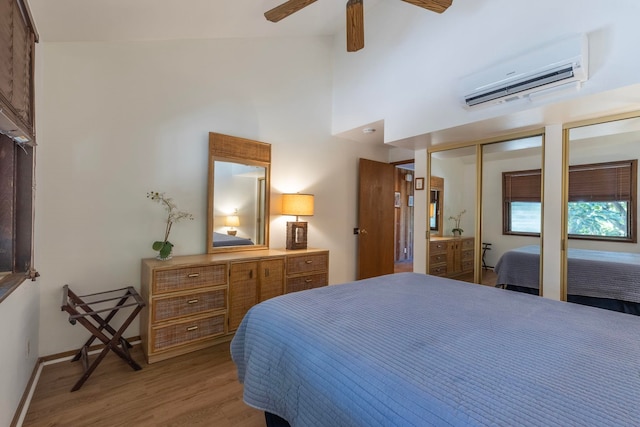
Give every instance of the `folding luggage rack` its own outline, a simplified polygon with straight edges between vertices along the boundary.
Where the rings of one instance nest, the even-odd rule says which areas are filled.
[[[126,362],[135,370],[143,369],[131,357],[129,350],[132,346],[122,335],[127,328],[145,305],[143,300],[133,287],[129,287],[86,295],[76,295],[68,286],[64,284],[61,310],[69,313],[69,322],[74,325],[78,322],[84,326],[92,335],[74,357],[71,362],[82,360],[84,368],[84,373],[71,389],[72,393],[80,388],[107,354],[110,349]],[[105,346],[90,366],[89,364],[88,349],[97,337]],[[132,308],[131,312],[122,325],[117,330],[109,324],[118,312],[126,308]],[[108,313],[105,318],[100,315]],[[114,306],[112,301],[117,301]]]

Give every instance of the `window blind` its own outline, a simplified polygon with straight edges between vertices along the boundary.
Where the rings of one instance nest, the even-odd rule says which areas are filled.
[[[569,181],[569,202],[600,202],[623,201],[631,201],[635,190],[635,181],[634,179],[637,160],[570,166]]]
[[[518,202],[541,202],[541,169],[536,170],[503,172],[503,199],[505,203]]]

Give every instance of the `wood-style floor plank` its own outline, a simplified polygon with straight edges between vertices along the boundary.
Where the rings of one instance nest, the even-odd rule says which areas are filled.
[[[97,427],[134,426],[203,426],[265,427],[263,413],[246,405],[242,400],[242,386],[237,379],[236,369],[230,357],[228,342],[217,346],[149,365],[145,362],[140,346],[136,345],[131,351],[133,358],[144,368],[139,371],[132,370],[130,366],[111,351],[80,389],[72,393],[70,389],[82,374],[81,362],[62,362],[44,366],[23,424],[26,427],[52,426]]]

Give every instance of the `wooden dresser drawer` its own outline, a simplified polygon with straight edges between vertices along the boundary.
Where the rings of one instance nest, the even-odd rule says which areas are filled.
[[[311,289],[314,288],[326,286],[328,283],[328,277],[326,272],[324,273],[310,274],[305,276],[293,277],[287,278],[285,292],[287,293]]]
[[[472,249],[466,249],[468,250],[463,250],[461,253],[461,258],[463,262],[466,261],[473,261],[474,257],[474,250]]]
[[[163,298],[158,298],[154,300],[152,308],[152,322],[154,323],[215,310],[226,310],[226,288],[203,292],[196,292],[188,294]]]
[[[225,329],[224,327],[225,315],[221,314],[205,318],[200,318],[166,326],[157,328],[151,328],[152,335],[151,340],[153,344],[153,350],[157,351],[166,349],[183,344],[225,334]]]
[[[313,254],[297,256],[287,256],[287,275],[312,272],[317,271],[326,271],[328,264],[328,253],[323,253],[319,254]]]
[[[429,270],[429,274],[431,275],[440,276],[447,276],[447,268],[446,264],[444,265],[436,265],[438,266],[431,265]]]
[[[430,260],[430,265],[433,266],[442,264],[446,264],[447,260],[447,256],[446,251],[445,253],[437,254],[431,254],[429,258]]]
[[[430,252],[431,255],[436,254],[442,253],[446,254],[448,246],[448,242],[446,241],[431,241],[430,244],[429,248]]]
[[[474,267],[474,263],[472,258],[471,260],[464,261],[463,260],[461,264],[462,272],[464,272],[464,273],[473,271]]]
[[[158,294],[180,290],[196,289],[207,286],[223,285],[227,283],[227,264],[212,265],[164,270],[159,270],[155,272],[155,279],[153,282],[153,294]]]
[[[463,238],[461,244],[462,242],[462,250],[473,250],[474,246],[474,239],[472,238]]]

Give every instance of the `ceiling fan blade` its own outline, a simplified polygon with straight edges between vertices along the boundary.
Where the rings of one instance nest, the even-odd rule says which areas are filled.
[[[264,15],[266,19],[272,22],[277,22],[307,6],[313,3],[318,0],[290,0],[266,12]]]
[[[442,13],[451,5],[453,0],[402,0],[408,3],[427,9],[431,11],[439,13]]]
[[[364,21],[363,0],[348,0],[346,8],[346,27],[347,49],[348,52],[354,52],[364,48]]]

